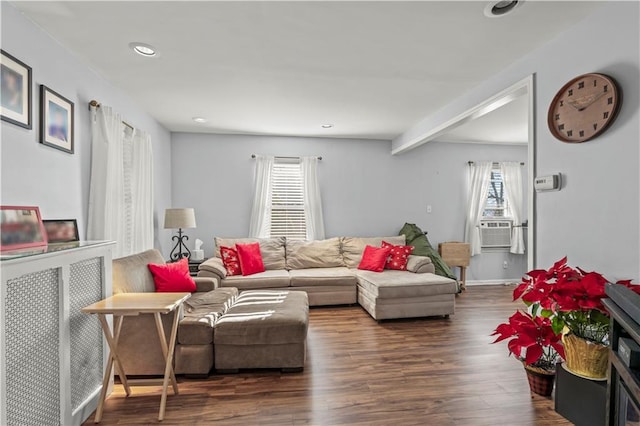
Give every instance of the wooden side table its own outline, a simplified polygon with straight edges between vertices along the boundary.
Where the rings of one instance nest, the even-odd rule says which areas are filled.
[[[470,263],[470,246],[468,243],[458,242],[445,242],[438,245],[438,251],[444,262],[451,267],[460,267],[460,272],[461,290],[466,290],[466,269]]]
[[[169,380],[170,380],[173,388],[174,394],[178,394],[178,387],[172,366],[173,356],[176,342],[178,323],[181,314],[182,304],[192,295],[186,291],[185,293],[124,293],[118,294],[83,308],[82,312],[89,314],[97,314],[110,350],[95,418],[95,423],[99,423],[102,417],[105,398],[110,377],[114,366],[128,397],[131,393],[129,385],[155,385],[162,384],[162,393],[158,420],[162,421],[164,417]],[[128,380],[118,354],[118,342],[124,316],[136,316],[142,314],[154,314],[156,326],[166,364],[163,379]],[[160,315],[169,313],[175,311],[169,342],[167,343],[162,322]],[[113,335],[105,315],[114,315],[114,330]]]
[[[189,268],[190,274],[193,278],[197,276],[199,271],[199,267],[203,262],[207,260],[207,258],[205,258],[201,260],[189,260]]]

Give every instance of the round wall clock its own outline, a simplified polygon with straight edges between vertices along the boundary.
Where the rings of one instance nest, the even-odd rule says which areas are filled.
[[[571,143],[579,143],[587,141],[601,134],[615,119],[621,103],[621,93],[615,81],[610,77],[603,74],[592,73],[579,76],[571,80],[560,89],[551,102],[548,113],[548,125],[552,134],[561,141]]]

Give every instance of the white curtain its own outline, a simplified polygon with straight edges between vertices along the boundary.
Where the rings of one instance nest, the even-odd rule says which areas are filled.
[[[124,180],[123,159],[124,124],[120,115],[112,111],[111,107],[103,106],[99,108],[92,108],[92,153],[88,227],[87,236],[88,240],[111,240],[117,242],[112,256],[119,257],[124,256],[122,243],[125,239]]]
[[[303,177],[304,195],[304,204],[306,228],[306,240],[319,240],[324,239],[325,235],[323,219],[320,189],[317,173],[318,158],[314,156],[301,157],[301,165]]]
[[[270,224],[272,193],[272,173],[274,162],[274,156],[265,156],[257,155],[256,160],[254,183],[254,195],[250,221],[249,236],[259,238],[266,238],[270,236]]]
[[[127,131],[121,116],[107,106],[92,109],[92,156],[87,238],[91,240],[110,240],[116,242],[112,257],[117,258],[142,251],[153,247],[153,202],[152,195],[153,189],[151,144],[148,136],[138,131]]]
[[[491,176],[492,162],[475,162],[469,166],[468,187],[469,188],[466,224],[465,231],[465,242],[470,243],[471,256],[481,253],[480,222],[488,194],[490,180]]]
[[[146,132],[136,129],[133,134],[132,143],[131,172],[132,218],[131,247],[131,253],[138,253],[154,247],[153,198],[154,187],[153,184],[153,161],[152,146],[150,136]]]
[[[525,249],[523,230],[521,225],[522,221],[523,199],[522,171],[522,167],[519,162],[502,162],[501,169],[506,195],[513,220],[512,236],[510,252],[514,254],[525,254]]]

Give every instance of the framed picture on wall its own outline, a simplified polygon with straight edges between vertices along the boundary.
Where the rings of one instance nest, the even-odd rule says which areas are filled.
[[[40,89],[40,142],[45,145],[73,154],[74,152],[74,103],[54,91],[41,84]]]
[[[3,50],[0,50],[0,71],[1,101],[0,118],[4,121],[23,127],[27,129],[32,129],[32,69],[28,66]]]
[[[76,219],[65,219],[61,220],[42,220],[47,234],[48,243],[63,243],[79,241],[79,234]]]
[[[39,208],[32,206],[0,206],[0,251],[12,250],[45,246],[47,245],[47,239],[46,234],[40,214]]]

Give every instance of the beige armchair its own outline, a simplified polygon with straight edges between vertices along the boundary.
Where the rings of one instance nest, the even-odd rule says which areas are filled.
[[[217,287],[217,280],[204,277],[195,277],[197,289],[192,297],[193,301],[185,303],[184,315],[179,326],[175,357],[175,374],[207,375],[213,365],[213,325],[206,319],[194,322],[189,313],[198,309],[197,303],[207,303],[210,310],[213,305],[224,304],[227,294],[214,292],[209,297],[205,296]],[[162,375],[164,371],[164,363],[153,315],[141,315],[134,317],[127,317],[123,320],[119,343],[120,355],[126,372],[131,375]],[[156,250],[149,250],[141,253],[113,260],[113,293],[144,292],[155,292],[153,277],[146,266],[150,263],[161,264],[165,262],[160,252]],[[163,326],[168,339],[174,313],[162,316]],[[183,341],[189,339],[191,344],[180,344],[181,336]],[[214,297],[225,300],[210,300]],[[197,334],[198,338],[194,339],[192,334]]]

